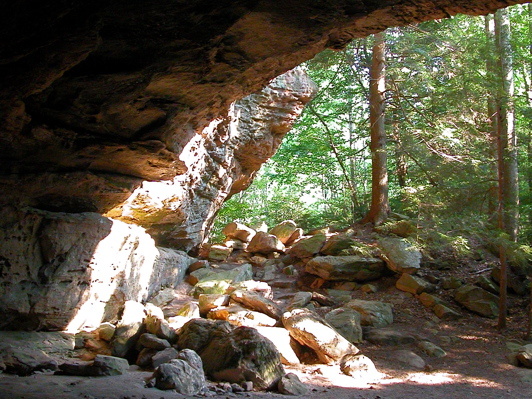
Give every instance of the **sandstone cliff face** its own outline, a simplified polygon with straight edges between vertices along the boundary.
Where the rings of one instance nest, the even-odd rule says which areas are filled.
[[[144,301],[163,287],[172,286],[183,280],[186,270],[193,259],[183,252],[157,247],[152,239],[142,228],[105,218],[95,213],[66,214],[37,211],[22,211],[4,210],[0,215],[0,239],[2,243],[0,257],[0,329],[77,329],[83,327],[98,327],[101,321],[116,321],[126,300]]]
[[[202,242],[212,223],[215,215],[227,197],[244,189],[249,185],[262,164],[274,154],[282,140],[315,92],[315,86],[301,69],[295,69],[276,78],[264,89],[232,104],[224,115],[215,119],[199,134],[195,134],[183,148],[180,157],[187,171],[171,180],[154,182],[145,181],[123,204],[107,212],[108,216],[145,226],[157,241],[169,246],[189,250]]]

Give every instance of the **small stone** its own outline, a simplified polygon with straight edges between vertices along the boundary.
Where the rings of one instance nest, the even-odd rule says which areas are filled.
[[[439,319],[444,320],[456,320],[462,317],[462,315],[454,310],[442,304],[436,304],[433,308],[433,310],[435,314]]]
[[[340,368],[343,373],[359,380],[366,381],[371,381],[376,379],[380,377],[380,374],[377,370],[373,362],[369,358],[364,355],[358,354],[353,355],[347,355],[343,357],[340,363]]]
[[[361,291],[367,293],[376,293],[378,290],[376,286],[372,284],[365,284],[360,287],[360,289]]]
[[[446,356],[447,355],[445,351],[441,348],[430,341],[422,340],[417,343],[417,346],[422,350],[429,356],[432,357],[441,358]]]
[[[291,220],[286,220],[271,229],[268,233],[276,236],[284,245],[288,242],[292,235],[296,231],[297,227],[295,222]]]
[[[244,391],[249,392],[253,391],[253,382],[251,381],[245,381],[241,383],[242,389],[243,387]]]
[[[516,357],[517,360],[520,365],[527,368],[532,368],[532,344],[528,344],[519,348]]]
[[[298,376],[292,373],[288,373],[279,380],[278,386],[278,390],[281,394],[288,395],[296,396],[305,395],[308,393],[308,388],[299,380]]]
[[[114,324],[107,322],[101,324],[98,328],[98,332],[99,338],[105,341],[110,342],[112,339],[116,329],[116,327]]]
[[[158,350],[163,350],[170,347],[170,343],[166,340],[157,337],[156,335],[148,333],[145,333],[140,336],[138,343],[144,347],[146,348],[150,348]]]
[[[402,363],[410,366],[415,369],[419,370],[423,370],[426,366],[426,362],[418,355],[412,351],[408,350],[398,350],[392,352],[391,355],[393,359]]]
[[[178,352],[176,349],[172,348],[168,348],[159,352],[155,355],[153,356],[152,360],[152,364],[154,368],[156,368],[162,364],[170,362],[170,360],[175,359],[178,357]]]
[[[208,253],[208,260],[213,261],[225,261],[231,254],[233,250],[232,248],[229,248],[223,245],[211,245],[211,246]]]
[[[403,273],[396,283],[396,288],[403,291],[418,295],[424,292],[429,292],[434,291],[435,287],[431,284],[421,278],[407,273]]]
[[[94,375],[99,376],[108,376],[121,375],[126,373],[129,368],[129,364],[127,360],[122,358],[111,356],[97,355],[94,360],[92,367],[96,370]]]
[[[447,277],[442,279],[442,288],[446,290],[455,289],[460,288],[463,284],[462,280],[453,276],[449,277]]]

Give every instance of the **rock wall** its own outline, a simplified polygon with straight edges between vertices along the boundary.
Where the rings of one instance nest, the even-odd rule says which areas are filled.
[[[194,135],[181,151],[180,157],[187,171],[167,181],[144,181],[125,202],[107,212],[108,216],[144,226],[157,241],[165,245],[190,250],[202,242],[212,223],[215,215],[227,197],[248,187],[261,165],[274,155],[282,140],[315,92],[314,84],[301,69],[296,68],[272,80],[266,88],[231,104],[225,115],[215,119],[200,134]]]
[[[193,259],[182,252],[155,246],[154,240],[140,227],[103,217],[94,213],[67,214],[25,210],[4,209],[0,216],[0,312],[0,329],[46,329],[50,330],[77,329],[83,327],[98,327],[101,321],[116,321],[126,300],[144,301],[163,287],[172,286],[183,280],[186,270]]]

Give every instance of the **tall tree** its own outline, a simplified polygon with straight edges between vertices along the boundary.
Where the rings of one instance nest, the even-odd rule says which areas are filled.
[[[517,156],[517,143],[514,128],[514,111],[513,106],[514,86],[511,43],[510,42],[510,22],[508,12],[505,8],[496,12],[495,17],[495,25],[496,45],[500,77],[497,103],[498,107],[497,114],[498,145],[499,209],[499,228],[506,233],[512,241],[517,241],[518,227],[518,208],[519,202]],[[505,249],[501,245],[501,262],[498,329],[506,328],[507,304],[507,265]]]
[[[500,190],[502,197],[503,230],[507,233],[512,241],[517,241],[519,225],[519,205],[517,147],[517,138],[514,127],[514,107],[513,103],[514,91],[514,81],[513,72],[510,24],[508,9],[500,9],[495,14],[495,22],[496,44],[500,74],[500,78],[498,94],[499,99],[497,127],[500,144],[499,165],[501,172]]]
[[[375,35],[375,42],[373,47],[372,60],[370,71],[370,128],[371,140],[370,145],[372,164],[372,192],[370,209],[367,215],[363,220],[365,222],[371,222],[375,225],[380,225],[386,220],[390,211],[388,196],[387,150],[386,149],[385,115],[385,38],[383,33],[379,33]]]

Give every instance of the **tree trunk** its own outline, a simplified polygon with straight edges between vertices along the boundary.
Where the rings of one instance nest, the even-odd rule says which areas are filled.
[[[372,196],[370,209],[363,221],[372,223],[375,225],[380,225],[386,220],[390,211],[388,200],[388,184],[387,161],[386,141],[384,111],[385,107],[385,41],[383,32],[375,35],[375,42],[373,48],[372,64],[370,70],[370,126],[371,140],[370,147],[372,158]]]
[[[495,24],[496,44],[500,74],[498,95],[499,101],[497,126],[498,130],[498,170],[499,182],[499,228],[507,234],[511,240],[516,241],[518,232],[518,207],[519,203],[518,192],[517,161],[517,147],[514,125],[513,97],[514,89],[512,58],[512,51],[510,41],[510,23],[507,10],[496,11],[495,18]],[[502,244],[500,253],[501,263],[498,329],[506,328],[507,304],[507,267],[506,250]]]
[[[488,212],[490,224],[497,228],[498,224],[498,210],[499,212],[498,184],[499,180],[498,175],[498,139],[499,135],[498,120],[499,99],[498,96],[489,96],[487,100],[487,111],[490,124],[489,138],[490,148],[490,155],[493,160],[491,164],[492,168],[493,183],[490,187],[488,195]],[[485,32],[489,50],[486,56],[486,66],[489,78],[487,82],[487,93],[497,93],[497,84],[499,75],[495,58],[495,35],[494,14],[489,14],[485,16]]]
[[[517,150],[517,141],[514,126],[514,107],[513,103],[514,89],[514,84],[512,58],[512,50],[510,40],[510,23],[507,9],[497,10],[495,17],[495,24],[497,52],[499,59],[500,74],[501,78],[499,88],[500,108],[498,114],[498,129],[502,147],[502,158],[500,162],[503,178],[502,185],[504,212],[503,211],[504,230],[509,236],[512,241],[517,241],[519,213],[518,208],[519,204]]]

